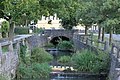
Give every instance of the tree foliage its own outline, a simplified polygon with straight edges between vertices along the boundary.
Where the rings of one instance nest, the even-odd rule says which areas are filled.
[[[3,38],[7,37],[7,34],[9,31],[10,26],[8,21],[3,21],[1,27],[2,36]]]
[[[3,1],[6,1],[4,0],[0,0],[0,18],[3,18],[4,16],[3,9],[4,11],[4,6]]]
[[[76,18],[77,11],[76,13],[76,11],[79,6],[78,2],[76,1],[78,0],[64,0],[62,4],[62,6],[59,10],[58,12],[58,16],[59,16],[61,20],[61,24],[64,29],[71,29],[76,26],[77,26],[79,22]]]
[[[47,16],[54,15],[52,14],[57,13],[59,18],[61,19],[61,23],[64,28],[67,29],[72,29],[73,27],[78,25],[79,23],[84,25],[85,27],[85,32],[87,35],[87,31],[90,26],[94,23],[97,23],[98,26],[106,28],[108,30],[109,28],[109,31],[106,32],[108,32],[112,30],[114,30],[115,33],[119,32],[119,27],[118,27],[120,23],[120,14],[119,16],[120,10],[120,1],[118,0],[99,0],[101,1],[95,0],[5,0],[4,3],[4,10],[2,10],[6,16],[7,15],[10,14],[11,16],[11,20],[16,22],[16,24],[21,25],[27,25],[31,20],[35,20],[36,21],[41,18],[42,15]],[[2,3],[3,5],[3,2]]]

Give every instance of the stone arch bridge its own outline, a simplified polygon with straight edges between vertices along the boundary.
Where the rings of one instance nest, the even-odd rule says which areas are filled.
[[[48,37],[48,41],[52,41],[51,40],[59,38],[59,37],[63,39],[63,40],[66,39],[64,40],[69,40],[73,38],[74,33],[77,33],[79,31],[77,29],[75,30],[76,29],[72,30],[67,30],[60,29],[56,30],[46,30],[44,31],[44,35]]]
[[[95,48],[92,43],[87,40],[84,40],[86,41],[85,43],[87,44],[84,44],[84,41],[82,38],[84,35],[77,34],[73,34],[79,30],[72,30],[68,32],[64,30],[59,30],[57,31],[53,30],[49,31],[49,29],[47,32],[47,29],[44,33],[44,36],[43,34],[39,35],[28,35],[16,36],[14,39],[14,41],[4,40],[0,40],[0,76],[1,74],[9,76],[10,78],[14,78],[15,76],[16,69],[19,62],[18,53],[19,55],[20,47],[20,43],[22,43],[22,45],[26,45],[28,50],[26,51],[31,51],[32,48],[37,47],[43,46],[43,44],[44,44],[48,41],[48,37],[54,38],[55,37],[60,36],[64,36],[70,38],[68,39],[73,39],[73,41],[76,47],[75,48],[79,47],[78,48],[78,49],[90,47],[90,48],[93,47],[93,50]],[[118,64],[120,64],[119,60],[117,59],[120,59],[120,47],[117,47],[113,45],[111,51],[111,57],[112,61],[111,59],[110,75],[111,80],[120,80],[120,68]],[[8,51],[4,52],[2,51],[4,47],[6,47],[7,45]],[[101,42],[104,44],[107,44],[105,43]],[[12,48],[13,50],[10,49]]]
[[[58,30],[54,29],[56,30],[44,30],[44,34],[49,37],[54,38],[52,37],[63,36],[70,38],[72,38],[74,33],[79,31],[77,29],[75,30],[69,30],[57,29]]]

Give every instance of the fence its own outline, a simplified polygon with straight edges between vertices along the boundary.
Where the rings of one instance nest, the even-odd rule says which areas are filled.
[[[5,75],[10,77],[12,74],[13,76],[12,77],[15,77],[15,71],[18,64],[18,53],[17,55],[18,51],[19,44],[18,43],[14,44],[10,41],[8,42],[4,42],[4,44],[2,43],[0,43],[0,74]],[[13,44],[15,46],[13,49]]]
[[[105,51],[108,51],[106,52],[110,53],[111,63],[109,74],[109,76],[110,80],[120,80],[120,47],[114,44],[111,45],[110,46],[108,41],[97,41],[93,40],[91,35],[88,35],[84,36],[86,35],[75,34],[73,38],[74,43],[78,49],[85,48],[89,49],[87,48],[89,48],[93,50],[94,52],[97,48],[98,49]]]
[[[28,44],[26,40],[27,37],[31,37],[29,36],[22,36],[15,38],[13,42],[8,40],[6,40],[0,43],[0,75],[3,75],[8,77],[9,79],[7,80],[11,80],[10,79],[15,77],[16,68],[17,68],[19,61],[18,54],[20,51],[20,43],[24,44]]]
[[[120,47],[116,46],[118,45],[112,44],[112,48],[110,54],[111,60],[111,64],[109,76],[111,80],[120,80]]]

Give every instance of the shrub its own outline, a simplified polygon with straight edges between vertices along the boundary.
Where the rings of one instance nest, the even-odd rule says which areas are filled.
[[[0,74],[0,80],[8,80],[8,78],[3,75]]]
[[[23,45],[20,45],[20,53],[19,57],[20,55],[20,60],[24,62],[25,62],[25,58],[26,54],[27,46]]]
[[[72,49],[73,47],[72,43],[69,41],[60,41],[57,46],[59,49]]]
[[[22,79],[26,78],[27,79],[31,79],[44,78],[48,78],[51,71],[51,69],[47,63],[41,63],[43,64],[37,63],[32,63],[32,64],[28,66],[24,64],[20,64],[20,66],[18,68],[17,73],[17,77],[18,79]]]
[[[51,71],[51,69],[47,63],[41,63],[43,64],[35,63],[33,65],[32,63],[33,72],[37,73],[37,75],[34,75],[34,78],[38,77],[43,78],[48,78]]]
[[[30,66],[25,65],[27,64],[21,63],[20,63],[17,69],[17,79],[26,78],[31,78],[32,76],[32,67]]]
[[[15,34],[29,34],[29,28],[27,27],[16,27],[14,31]]]
[[[51,43],[47,43],[47,45],[46,43],[44,47],[49,48],[54,48],[55,46]]]
[[[71,57],[69,56],[64,56],[60,57],[61,58],[57,61],[64,64],[71,62],[69,61],[71,61]]]
[[[32,52],[31,58],[33,62],[35,62],[42,63],[51,61],[53,58],[53,56],[47,52],[42,48],[37,47],[33,49]]]
[[[34,30],[33,28],[33,32],[36,33],[43,33],[45,31],[41,28],[36,28],[36,26]]]
[[[91,72],[98,73],[102,71],[102,72],[106,72],[106,71],[108,68],[107,64],[108,66],[108,60],[109,62],[107,55],[108,57],[108,55],[104,53],[100,53],[97,55],[94,53],[90,51],[86,50],[85,51],[79,52],[78,52],[74,55],[72,56],[72,60],[75,65],[75,68],[79,71],[87,72]]]

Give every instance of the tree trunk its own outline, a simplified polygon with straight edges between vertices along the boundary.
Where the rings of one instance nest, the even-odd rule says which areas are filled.
[[[112,36],[113,32],[112,27],[109,34],[109,46],[111,44],[112,40]]]
[[[85,26],[85,35],[89,34],[88,33],[88,28],[89,27]]]
[[[102,31],[102,41],[104,41],[104,36],[105,28],[103,26]]]
[[[11,22],[13,23],[10,23],[9,36],[9,40],[12,41],[13,41],[14,33],[15,22]]]
[[[101,27],[99,27],[98,38],[98,40],[100,40],[101,34]]]
[[[26,27],[28,27],[28,22],[26,18],[25,28]]]

